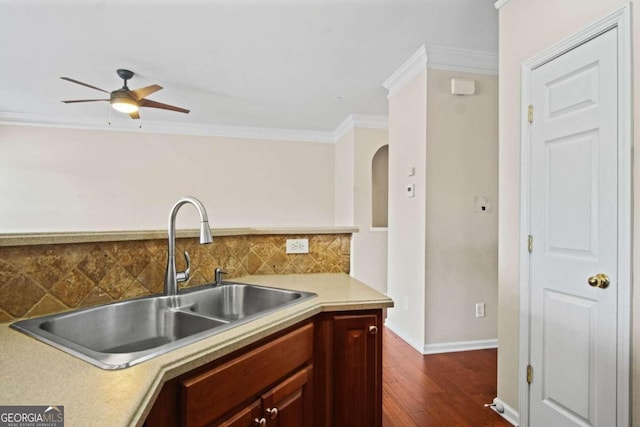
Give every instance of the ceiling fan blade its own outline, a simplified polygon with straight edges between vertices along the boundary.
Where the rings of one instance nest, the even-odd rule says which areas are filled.
[[[133,112],[129,114],[132,119],[140,119],[139,111],[134,111],[136,112]]]
[[[111,93],[107,91],[99,88],[82,82],[66,77],[61,77],[61,79],[65,80],[81,85],[106,93]]]
[[[61,101],[64,103],[77,103],[86,102],[105,101],[111,101],[108,99],[87,99],[85,100],[71,100]]]
[[[151,94],[162,89],[163,89],[163,87],[156,84],[133,90],[130,91],[130,94],[138,101]]]
[[[148,107],[168,110],[180,112],[184,113],[188,113],[191,111],[186,109],[179,107],[161,103],[147,99],[143,99],[139,101],[139,107]]]

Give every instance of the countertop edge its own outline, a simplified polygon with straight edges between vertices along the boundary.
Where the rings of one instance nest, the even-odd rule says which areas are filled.
[[[134,230],[128,231],[121,231],[51,232],[19,233],[0,233],[0,247],[57,244],[86,243],[163,239],[167,238],[167,230]],[[224,228],[211,228],[213,237],[248,235],[290,235],[321,234],[350,234],[359,232],[358,227],[310,227],[266,227],[254,228],[246,227]],[[199,236],[199,229],[183,229],[176,232],[176,238],[190,238]]]

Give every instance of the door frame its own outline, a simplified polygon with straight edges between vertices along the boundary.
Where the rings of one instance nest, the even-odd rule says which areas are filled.
[[[531,98],[531,74],[535,69],[613,28],[617,28],[618,56],[618,202],[618,274],[617,389],[617,426],[628,426],[630,421],[631,343],[631,288],[632,270],[631,266],[632,224],[632,142],[631,17],[631,4],[627,3],[606,16],[523,62],[521,69],[521,135],[520,140],[521,158],[520,189],[521,193],[520,208],[520,281],[519,370],[519,426],[525,427],[529,426],[529,389],[526,379],[527,366],[530,362],[530,313],[531,301],[529,253],[527,249],[530,230],[530,128],[528,120],[528,108]]]

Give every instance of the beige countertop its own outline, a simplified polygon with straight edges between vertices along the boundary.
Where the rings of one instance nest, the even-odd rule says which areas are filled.
[[[320,274],[247,276],[233,279],[233,281],[318,293],[318,297],[300,303],[187,346],[126,369],[113,371],[103,370],[79,359],[9,328],[9,324],[0,324],[0,405],[64,405],[65,426],[125,426],[142,424],[164,382],[324,311],[358,310],[393,307],[393,300],[343,273],[322,273]]]

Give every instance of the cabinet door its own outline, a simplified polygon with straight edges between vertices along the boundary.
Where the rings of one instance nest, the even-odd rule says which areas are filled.
[[[310,384],[312,380],[312,366],[308,366],[285,380],[269,391],[262,396],[263,411],[263,416],[267,421],[266,425],[269,427],[312,427],[311,388]]]
[[[220,423],[215,424],[216,427],[264,427],[264,420],[261,426],[261,400],[257,400],[245,407]]]
[[[333,426],[367,427],[380,426],[382,418],[382,383],[381,372],[382,334],[378,332],[380,326],[380,317],[374,314],[356,315],[335,316],[333,326],[333,368],[334,372],[333,393]]]
[[[180,405],[183,423],[182,427],[200,427],[211,423],[245,402],[258,399],[262,392],[311,361],[313,354],[313,325],[308,323],[282,336],[213,368],[181,380],[179,384]]]

